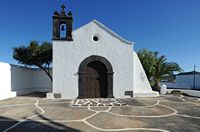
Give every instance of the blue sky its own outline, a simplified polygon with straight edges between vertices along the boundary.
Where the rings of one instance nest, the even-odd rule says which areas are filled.
[[[168,61],[172,61],[176,62],[186,71],[192,70],[195,63],[199,71],[200,69],[200,4],[200,0],[0,0],[0,61],[16,64],[18,63],[12,58],[12,48],[21,45],[26,45],[32,40],[47,41],[51,41],[52,35],[52,14],[55,9],[60,10],[60,5],[64,3],[66,6],[66,11],[71,10],[74,17],[73,27],[75,29],[95,19],[99,21],[118,34],[128,40],[135,42],[135,50],[137,51],[144,48],[149,50],[158,51],[162,54],[167,55]]]

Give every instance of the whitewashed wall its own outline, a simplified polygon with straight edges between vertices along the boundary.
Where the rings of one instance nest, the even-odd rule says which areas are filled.
[[[10,65],[6,63],[0,62],[0,100],[12,97],[15,97],[16,95],[16,93],[11,91],[11,67]]]
[[[11,90],[16,92],[18,94],[16,95],[21,95],[26,94],[32,92],[33,92],[32,83],[33,85],[32,78],[33,74],[31,69],[24,67],[13,65],[9,65],[12,67],[10,68],[11,74]]]
[[[192,89],[194,84],[193,83],[194,79],[194,75],[177,75],[176,78],[176,82],[172,83],[162,82],[159,84],[164,84],[169,88],[177,88],[182,89],[180,88],[185,89]],[[200,75],[196,75],[195,80],[195,87],[196,89],[200,89]]]
[[[42,70],[38,69],[33,69],[25,67],[7,64],[8,63],[1,63],[0,61],[0,99],[3,99],[16,96],[17,95],[22,95],[27,94],[33,92],[39,91],[44,92],[50,92],[52,89],[52,87],[50,79],[48,77]]]
[[[132,56],[133,50],[133,45],[125,43],[101,28],[97,23],[92,22],[84,26],[73,32],[73,37],[74,41],[68,42],[70,41],[53,41],[53,76],[54,74],[53,91],[55,93],[61,93],[62,98],[78,98],[78,69],[81,62],[88,57],[92,55],[96,55],[104,57],[110,62],[113,68],[113,94],[115,98],[124,97],[124,92],[129,91],[133,89],[133,54]],[[95,35],[99,37],[99,41],[95,41],[92,39]]]
[[[133,60],[134,64],[133,68],[134,70],[133,74],[134,78],[132,79],[134,79],[133,94],[134,97],[148,97],[157,96],[159,95],[158,92],[152,91],[152,89],[148,80],[145,72],[140,61],[136,52],[134,50],[133,52]]]
[[[143,69],[137,56],[134,51],[134,57],[133,54],[133,46],[130,42],[125,40],[108,29],[98,22],[97,21],[93,21],[88,24],[84,26],[73,32],[73,41],[69,42],[70,41],[53,41],[53,81],[54,79],[53,86],[53,93],[60,93],[62,98],[78,98],[78,69],[81,62],[88,57],[92,55],[96,55],[104,57],[110,62],[113,68],[113,93],[114,97],[119,98],[128,97],[124,95],[126,91],[132,91],[137,96],[157,96],[158,94],[150,89],[148,81],[146,80],[137,79],[142,73],[144,77],[146,76]],[[98,36],[99,40],[94,42],[93,36]]]
[[[91,55],[95,55],[105,57],[111,64],[114,72],[113,77],[113,93],[114,97],[119,98],[127,97],[125,92],[132,92],[132,95],[136,97],[140,96],[158,96],[158,93],[152,91],[141,64],[137,55],[133,50],[133,46],[132,43],[122,38],[107,28],[103,25],[96,21],[93,21],[88,24],[84,26],[73,32],[73,37],[74,41],[53,41],[53,93],[60,93],[62,98],[78,98],[78,69],[82,61]],[[38,69],[32,69],[19,66],[12,65],[4,63],[0,63],[0,99],[8,98],[13,96],[26,94],[37,91],[44,92],[52,92],[52,85],[50,80],[46,74],[42,70]],[[98,36],[99,40],[94,42],[93,36]]]
[[[50,78],[40,69],[33,69],[32,71],[33,75],[32,77],[33,79],[32,84],[33,82],[32,86],[36,91],[41,92],[52,92],[52,84]],[[52,74],[52,69],[51,72]]]

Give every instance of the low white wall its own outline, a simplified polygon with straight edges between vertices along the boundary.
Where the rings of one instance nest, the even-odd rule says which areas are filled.
[[[28,93],[33,92],[32,85],[32,78],[33,74],[31,69],[29,68],[13,65],[9,65],[12,67],[10,68],[11,74],[11,82],[10,80],[11,86],[11,91],[16,91],[17,95],[27,94]]]
[[[194,82],[194,75],[180,75],[176,77],[176,83],[179,84],[183,84],[187,86],[188,87],[193,88]],[[196,75],[195,78],[195,87],[198,89],[200,89],[200,75]]]
[[[5,63],[0,62],[0,99],[3,99],[16,96],[17,95],[22,95],[34,92],[51,92],[52,90],[52,84],[48,76],[42,70],[38,69],[34,69],[21,66],[12,65]]]
[[[16,95],[16,93],[11,91],[11,67],[10,65],[6,63],[0,62],[0,100],[12,97],[15,97]]]
[[[176,76],[176,82],[170,83],[166,82],[162,82],[159,84],[165,84],[168,88],[172,88],[187,89],[192,89],[194,84],[194,75],[180,75]],[[200,90],[200,75],[196,75],[195,80],[195,89],[196,89]]]
[[[41,92],[52,92],[52,84],[50,79],[45,73],[45,72],[40,69],[34,69],[32,70],[33,74],[32,79],[33,77],[32,86],[36,91]],[[50,72],[52,73],[52,69]]]

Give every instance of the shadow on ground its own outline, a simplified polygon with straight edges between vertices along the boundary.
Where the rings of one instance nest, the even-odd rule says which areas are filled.
[[[37,132],[42,132],[46,131],[51,132],[80,132],[82,131],[66,126],[61,124],[53,121],[41,115],[38,116],[47,122],[38,122],[30,119],[24,122],[23,122],[17,126],[10,130],[8,131],[11,132],[36,132],[37,129]],[[19,122],[19,121],[5,117],[0,116],[1,123],[0,127],[0,131],[4,131],[9,128],[15,124]]]
[[[42,98],[46,98],[46,93],[44,92],[36,92],[32,93],[24,95],[20,95],[19,98],[20,96],[23,97],[35,97]]]

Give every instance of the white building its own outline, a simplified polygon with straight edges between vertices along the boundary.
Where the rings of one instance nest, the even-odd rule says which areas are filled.
[[[168,89],[193,89],[200,90],[200,72],[196,72],[192,71],[193,72],[186,72],[180,73],[176,75],[176,78],[175,82],[161,82],[161,84],[165,84],[166,85]]]
[[[53,93],[61,94],[61,98],[80,98],[113,97],[120,98],[134,96],[157,96],[158,93],[152,91],[149,83],[146,76],[138,57],[136,53],[133,49],[133,42],[128,41],[123,38],[112,31],[99,22],[95,20],[83,26],[72,32],[72,22],[73,18],[70,12],[66,16],[64,9],[59,14],[56,10],[54,13],[53,20]],[[61,32],[63,31],[59,29],[64,29],[66,26],[65,36],[61,36]]]
[[[38,91],[50,92],[47,97],[55,97],[55,95],[59,95],[63,98],[101,98],[114,97],[118,98],[131,97],[143,97],[158,96],[157,92],[152,91],[151,87],[138,57],[134,49],[133,43],[124,39],[109,29],[99,22],[95,20],[83,26],[72,32],[72,23],[73,19],[70,11],[66,16],[64,9],[59,13],[55,10],[53,20],[53,89],[50,80],[46,74],[38,69],[34,69],[16,66],[4,63],[0,63],[0,99],[3,99],[33,92]]]

